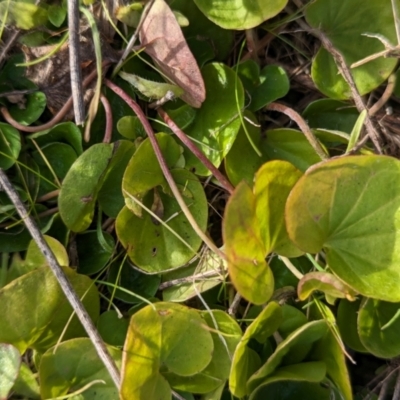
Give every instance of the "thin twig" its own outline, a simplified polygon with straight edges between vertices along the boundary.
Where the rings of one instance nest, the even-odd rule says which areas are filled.
[[[397,74],[393,73],[389,76],[387,85],[384,92],[381,97],[369,110],[369,115],[372,116],[374,115],[385,105],[392,95],[396,85],[396,75]]]
[[[242,297],[239,292],[237,292],[228,310],[228,314],[232,316],[235,316],[236,314],[241,301]]]
[[[2,48],[0,54],[0,68],[2,65],[3,61],[6,57],[10,48],[14,43],[18,37],[21,31],[18,29],[19,30],[14,30],[14,31],[5,44]]]
[[[100,99],[104,108],[106,121],[105,131],[103,139],[103,143],[110,143],[112,138],[113,118],[111,106],[107,98],[102,94],[101,93],[100,98]]]
[[[393,395],[392,398],[392,400],[399,400],[400,398],[400,372],[399,370],[396,380],[396,382]]]
[[[33,219],[28,213],[25,207],[4,171],[0,168],[0,185],[4,190],[8,196],[23,220],[32,237],[35,241],[48,263],[60,286],[77,316],[92,342],[96,350],[98,355],[104,364],[117,388],[120,389],[120,377],[119,372],[103,341],[90,317],[59,264],[52,251],[48,245]]]
[[[150,0],[150,1],[143,10],[141,18],[136,30],[129,41],[125,50],[117,64],[114,69],[112,74],[113,78],[119,71],[122,65],[125,61],[132,49],[139,35],[140,30],[155,1],[156,0]]]
[[[79,16],[79,0],[68,0],[68,17],[69,39],[69,55],[71,90],[73,100],[75,120],[76,125],[80,126],[84,124],[85,116],[82,79],[80,56],[80,39]]]
[[[179,278],[161,283],[158,289],[159,290],[164,290],[168,288],[182,284],[193,283],[193,281],[202,281],[206,279],[207,278],[218,277],[222,282],[221,273],[222,272],[213,270],[211,271],[207,271],[190,276],[181,278]]]
[[[203,164],[214,176],[229,193],[232,194],[234,190],[234,188],[228,180],[209,160],[204,154],[190,139],[175,123],[164,110],[160,106],[157,110],[159,114],[164,121],[173,132],[183,143]]]
[[[325,160],[329,158],[317,139],[313,133],[304,119],[296,111],[289,107],[279,103],[270,103],[266,108],[272,111],[277,111],[282,113],[286,115],[294,121],[299,127],[304,134],[306,138],[315,151],[322,160]]]
[[[119,87],[109,80],[105,78],[105,84],[125,101],[130,108],[134,111],[142,124],[149,138],[165,178],[169,185],[173,194],[179,205],[195,232],[212,251],[220,256],[221,258],[226,259],[226,255],[216,246],[208,236],[204,233],[191,213],[182,196],[170,172],[155,136],[153,129],[138,104],[125,92]]]

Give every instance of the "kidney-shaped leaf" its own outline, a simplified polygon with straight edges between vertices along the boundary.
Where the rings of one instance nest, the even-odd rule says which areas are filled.
[[[118,238],[126,249],[131,260],[140,268],[150,273],[156,273],[181,266],[188,262],[196,253],[201,244],[201,240],[189,223],[186,217],[182,212],[175,198],[162,192],[161,189],[147,195],[143,200],[144,204],[149,208],[156,206],[161,212],[159,216],[164,224],[154,218],[146,212],[141,218],[136,215],[125,206],[117,217],[116,226]],[[208,213],[207,200],[202,186],[195,175],[184,169],[177,169],[170,171],[176,183],[181,190],[182,196],[201,229],[206,230]]]
[[[384,45],[378,38],[365,36],[366,31],[380,35],[393,44],[396,40],[393,13],[390,1],[372,0],[366,1],[360,9],[360,0],[348,0],[341,2],[334,0],[318,0],[310,3],[306,10],[306,19],[313,28],[322,30],[331,41],[334,47],[342,53],[348,65],[385,49]],[[339,73],[332,55],[322,47],[314,59],[312,67],[312,77],[318,88],[327,96],[338,99],[352,98],[351,90],[343,78]],[[373,90],[382,84],[392,72],[397,64],[397,60],[393,58],[380,57],[351,70],[358,90],[363,95]]]
[[[79,338],[66,341],[57,346],[57,349],[50,349],[42,356],[40,364],[39,372],[41,395],[43,399],[52,399],[78,390],[91,383],[93,384],[80,394],[79,398],[83,400],[91,400],[100,399],[119,400],[118,390],[112,380],[106,368],[99,358],[91,341],[87,338]],[[120,350],[109,346],[108,351],[119,366],[122,355]]]
[[[13,127],[8,124],[0,123],[0,168],[5,169],[3,170],[10,168],[15,162],[19,155],[21,148],[21,144],[20,135],[18,131]]]
[[[61,217],[68,228],[75,232],[83,231],[87,229],[92,221],[97,195],[102,183],[112,155],[113,145],[102,143],[92,146],[81,155],[70,168],[63,182],[58,200],[59,209]]]
[[[176,374],[167,372],[163,374],[169,382],[173,388],[192,393],[208,393],[225,383],[228,377],[231,364],[231,357],[240,339],[242,332],[236,321],[222,310],[213,310],[212,313],[217,325],[216,327],[209,312],[205,311],[201,313],[207,324],[212,330],[216,329],[222,335],[218,335],[216,331],[210,333],[213,339],[214,347],[211,360],[207,367],[195,375],[187,376],[180,376]]]
[[[232,281],[239,293],[248,300],[255,304],[262,304],[269,300],[272,295],[274,286],[274,279],[270,268],[265,259],[267,253],[267,249],[263,240],[257,218],[256,211],[255,197],[249,186],[245,182],[241,182],[236,188],[227,205],[223,222],[223,233],[226,253],[228,261],[228,269]]]
[[[302,173],[290,163],[285,161],[276,160],[265,163],[258,171],[255,178],[254,190],[254,194],[256,201],[256,218],[260,226],[261,236],[265,246],[269,252],[275,252],[280,255],[288,257],[296,257],[301,255],[302,251],[297,248],[289,238],[286,230],[284,218],[284,209],[286,200],[292,188],[302,175]]]
[[[285,6],[287,4],[287,0],[255,0],[251,1],[241,0],[195,0],[196,4],[203,13],[212,21],[216,24],[226,29],[241,30],[254,28],[266,20],[271,18],[278,14]]]
[[[132,196],[141,201],[147,192],[157,186],[166,184],[164,176],[149,139],[145,139],[141,144],[129,162],[123,175],[122,186],[123,193],[127,207],[139,217],[143,214],[140,206],[132,200]],[[163,133],[156,134],[156,139],[166,162],[169,168],[173,167],[177,162],[180,156],[180,147],[170,135]]]
[[[400,355],[400,344],[398,338],[398,334],[400,327],[400,319],[398,314],[400,307],[400,303],[392,303],[371,299],[366,299],[361,305],[358,315],[358,331],[361,342],[369,352],[377,357],[384,358],[393,358]]]
[[[6,342],[12,344],[24,353],[27,348],[33,348],[39,351],[44,351],[54,344],[59,338],[72,314],[72,309],[51,270],[47,267],[42,267],[26,274],[14,280],[0,290],[0,302],[4,310],[0,327],[0,342]],[[99,311],[99,301],[97,289],[89,278],[83,275],[79,275],[69,268],[62,268],[79,297],[83,296],[82,301],[86,309],[93,320],[97,319]],[[84,330],[75,316],[68,324],[68,328],[63,337],[64,339],[85,335]]]
[[[289,196],[286,206],[286,222],[289,235],[299,248],[310,253],[316,253],[324,249],[330,269],[349,286],[365,296],[393,302],[400,301],[400,293],[398,289],[400,282],[400,162],[392,157],[369,155],[367,156],[353,156],[330,160],[310,168],[294,187]]]
[[[192,124],[186,129],[185,133],[189,136],[193,138],[196,144],[213,164],[218,167],[232,146],[240,127],[239,112],[244,106],[244,92],[243,87],[238,77],[232,69],[223,64],[217,63],[212,63],[206,65],[202,70],[207,92],[207,97],[202,106],[198,111]],[[196,157],[187,150],[185,154],[186,163],[188,168],[194,168],[195,174],[208,176],[210,173]]]
[[[161,375],[159,371],[172,372],[181,376],[190,376],[204,370],[211,361],[214,347],[212,336],[206,327],[206,323],[198,311],[175,303],[160,302],[146,307],[134,314],[131,320],[124,348],[122,392],[123,398],[130,399],[164,399],[170,392],[169,386]],[[154,391],[154,385],[162,385],[162,390],[158,393]]]

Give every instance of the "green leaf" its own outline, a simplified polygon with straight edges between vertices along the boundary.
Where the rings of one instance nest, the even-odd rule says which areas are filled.
[[[288,161],[298,169],[303,172],[313,165],[321,161],[320,157],[316,153],[308,141],[303,133],[297,130],[283,128],[281,129],[274,129],[266,132],[267,137],[262,147],[263,151],[269,159],[273,160],[275,159]]]
[[[242,182],[236,188],[234,192],[231,196],[226,207],[223,223],[223,234],[225,246],[225,252],[227,256],[229,273],[233,284],[239,293],[249,301],[255,304],[262,304],[269,300],[272,295],[274,286],[274,280],[270,268],[265,260],[268,250],[263,240],[256,212],[256,200],[253,193],[246,183]]]
[[[61,217],[68,228],[75,232],[80,232],[86,230],[89,226],[92,220],[98,192],[103,182],[113,151],[113,145],[101,143],[92,146],[81,155],[70,168],[63,182],[58,199],[58,203]]]
[[[355,106],[351,106],[345,102],[329,99],[320,99],[310,103],[303,112],[302,115],[307,121],[308,125],[312,128],[320,128],[345,132],[350,134],[357,120],[359,114]]]
[[[248,380],[261,366],[261,362],[259,357],[248,345],[251,339],[255,339],[260,343],[264,343],[278,328],[282,321],[282,314],[281,307],[275,302],[271,302],[266,306],[258,316],[248,327],[236,349],[233,357],[229,380],[229,388],[232,394],[237,397],[242,397],[249,393],[246,389],[246,384]]]
[[[309,4],[306,10],[306,18],[312,28],[322,30],[332,43],[333,47],[337,49],[344,57],[345,61],[349,65],[366,57],[386,49],[378,38],[365,36],[366,31],[381,35],[393,44],[397,42],[392,8],[389,0],[370,0],[360,8],[359,0],[349,0],[343,3],[332,0],[318,0]],[[312,68],[312,77],[319,90],[327,96],[336,99],[345,99],[352,98],[351,90],[338,70],[333,58],[327,50],[321,47],[313,61]],[[380,57],[351,70],[355,83],[360,94],[365,95],[381,85],[393,71],[397,63],[396,59]]]
[[[234,37],[232,31],[224,29],[210,21],[197,7],[193,6],[193,2],[189,2],[185,0],[175,0],[173,3],[174,10],[179,10],[188,18],[190,22],[189,26],[182,28],[182,30],[190,48],[194,55],[199,65],[203,66],[206,61],[210,61],[214,59],[221,61],[225,60],[228,56],[230,52]],[[207,55],[211,50],[211,56]],[[206,57],[203,56],[205,51]]]
[[[18,122],[24,125],[29,125],[38,120],[41,115],[46,107],[46,97],[44,93],[40,92],[36,92],[28,95],[27,97],[27,101],[23,110],[16,105],[12,106],[9,110],[12,117]]]
[[[359,308],[360,307],[361,299],[351,302],[347,300],[341,300],[339,303],[338,309],[336,317],[337,323],[340,333],[340,335],[344,343],[350,348],[358,352],[365,353],[367,351],[363,344],[361,343],[358,331],[357,321]]]
[[[324,249],[326,254],[327,263],[334,274],[357,292],[370,297],[395,302],[400,300],[400,293],[398,289],[400,282],[399,253],[400,255],[399,227],[397,215],[400,205],[400,164],[398,160],[384,156],[351,156],[345,158],[335,159],[319,164],[309,170],[297,183],[290,194],[286,207],[286,221],[289,235],[299,248],[309,253],[316,253]]]
[[[62,25],[66,17],[67,13],[67,8],[63,5],[61,5],[51,4],[48,9],[48,18],[51,23],[58,28]]]
[[[269,376],[281,365],[285,365],[285,360],[287,364],[288,357],[291,357],[291,361],[297,358],[295,353],[300,349],[310,345],[322,338],[327,331],[328,327],[324,320],[310,322],[302,326],[292,333],[278,345],[275,351],[263,366],[255,373],[250,378],[247,383],[247,387],[250,393],[254,390]],[[288,364],[298,363],[303,360],[298,358],[297,362],[291,362]],[[303,359],[308,354],[302,354]]]
[[[6,16],[8,17],[6,23],[15,23],[17,27],[21,29],[28,30],[38,26],[46,24],[47,15],[47,11],[43,8],[33,4],[27,2],[17,1],[9,0],[11,1],[1,2],[0,5],[0,15],[2,20]]]
[[[33,400],[40,400],[40,388],[38,382],[36,378],[36,374],[32,371],[26,363],[22,362],[20,367],[19,374],[16,380],[12,389],[14,394],[17,394]]]
[[[208,311],[203,311],[201,314],[209,327],[213,330],[217,329],[221,337],[215,332],[211,331],[211,335],[213,340],[214,348],[212,355],[212,359],[205,369],[195,375],[189,376],[180,376],[173,373],[167,372],[163,374],[172,386],[174,388],[194,393],[207,393],[217,388],[228,379],[231,363],[231,358],[240,339],[242,332],[236,321],[222,310],[213,310],[212,313],[217,324],[217,328],[216,327]],[[226,343],[226,345],[222,342],[221,335]]]
[[[250,91],[251,101],[249,109],[252,111],[257,111],[274,101],[285,96],[289,91],[290,85],[288,77],[285,70],[281,67],[273,65],[268,65],[261,70],[260,77],[260,85],[251,92]]]
[[[289,238],[285,228],[284,211],[285,204],[290,191],[298,180],[303,174],[291,164],[285,161],[276,160],[265,163],[258,171],[255,177],[254,189],[254,193],[256,205],[256,216],[264,245],[267,250],[267,254],[273,252],[286,257],[297,257],[303,253],[297,248]]]
[[[120,262],[116,261],[109,267],[107,280],[111,283],[127,290],[142,297],[149,299],[156,295],[160,282],[160,277],[157,275],[149,275],[142,273],[136,269],[133,269],[129,262],[125,261],[121,266]],[[108,286],[109,292],[118,299],[119,299],[128,304],[141,302],[142,300],[124,291],[117,289],[112,286]]]
[[[176,200],[170,195],[157,191],[159,202],[163,208],[161,217],[162,223],[154,218],[147,212],[142,217],[138,217],[125,206],[117,217],[116,224],[117,235],[122,244],[127,250],[128,255],[135,265],[148,273],[157,273],[184,265],[195,255],[202,242],[189,223]],[[206,230],[208,217],[207,200],[202,185],[195,176],[186,170],[180,169],[171,170],[173,178],[180,189],[184,200],[201,229]],[[149,189],[151,185],[157,184],[156,180],[157,176],[149,175],[151,179],[150,183],[146,182],[147,172],[160,167],[155,163],[147,169],[135,172],[144,181],[136,180],[137,184],[132,190],[139,192]],[[155,204],[153,193],[149,192],[142,201],[149,210]],[[133,163],[129,163],[127,170],[128,171]],[[130,188],[125,192],[130,194]]]
[[[117,129],[120,134],[124,137],[128,139],[135,140],[138,138],[146,137],[146,133],[138,117],[136,116],[131,116],[127,115],[119,119],[117,123]]]
[[[0,399],[7,399],[10,391],[14,384],[14,383],[18,376],[21,363],[21,355],[17,348],[16,348],[10,344],[4,343],[0,343]]]
[[[354,300],[357,293],[333,275],[327,272],[320,272],[316,271],[305,274],[300,280],[297,288],[299,300],[303,301],[307,299],[314,291],[319,291],[323,292],[327,295],[334,298],[345,298],[349,300]]]
[[[236,138],[230,150],[224,160],[224,164],[226,172],[231,183],[236,186],[244,179],[248,185],[252,186],[254,179],[254,175],[264,162],[268,161],[268,158],[262,146],[263,140],[260,127],[257,119],[254,114],[246,110],[243,114],[245,118],[244,120],[244,124],[251,139],[258,149],[261,149],[262,156],[260,158],[251,145],[243,126],[241,125]]]
[[[160,82],[156,82],[145,79],[133,74],[129,74],[122,71],[118,73],[120,76],[131,84],[145,96],[151,99],[160,99],[167,95],[168,92],[172,92],[176,98],[181,97],[184,92],[179,86],[171,84]]]
[[[225,65],[217,63],[211,63],[202,68],[202,72],[205,84],[207,95],[206,99],[196,114],[196,117],[192,124],[187,128],[185,133],[193,139],[195,143],[212,163],[218,167],[230,149],[235,139],[240,126],[240,122],[238,114],[244,105],[244,91],[241,83],[234,71]],[[194,155],[185,149],[186,168],[193,170],[197,175],[208,176],[210,173]],[[238,99],[238,103],[236,103],[236,95]]]
[[[77,249],[77,253],[79,262],[78,267],[78,272],[87,275],[91,275],[100,271],[105,267],[112,255],[115,244],[113,237],[107,232],[102,231],[101,233],[110,249],[105,249],[99,241],[98,232],[96,231],[87,231],[81,234],[80,234],[75,237]]]
[[[81,155],[83,151],[82,144],[82,134],[80,130],[76,125],[71,122],[65,122],[56,125],[48,131],[41,132],[29,135],[28,138],[36,141],[41,148],[50,143],[56,142],[60,142],[71,145],[77,154]]]
[[[62,342],[57,346],[57,350],[49,349],[41,358],[39,370],[39,376],[41,387],[41,395],[43,399],[50,399],[72,393],[97,380],[100,381],[93,384],[78,396],[83,400],[105,399],[114,400],[118,400],[119,396],[118,391],[107,370],[97,354],[92,342],[87,338],[78,338]],[[109,346],[106,348],[118,366],[121,364],[122,352],[115,348]]]
[[[15,162],[18,159],[21,148],[20,134],[15,128],[9,125],[4,123],[0,123],[0,168],[5,170],[11,167]]]
[[[58,143],[52,143],[46,144],[41,148],[41,152],[37,151],[32,151],[32,157],[36,162],[40,170],[40,187],[39,194],[45,194],[59,188],[59,184],[65,177],[68,171],[77,158],[77,155],[74,149],[68,144],[56,142]],[[55,176],[59,179],[57,183]]]
[[[321,361],[326,367],[326,374],[340,391],[341,397],[345,400],[352,400],[353,398],[349,374],[347,369],[345,356],[341,347],[331,330],[328,330],[326,334],[315,345],[309,358],[313,360]]]
[[[126,206],[135,214],[140,218],[142,215],[142,208],[131,198],[134,197],[140,201],[143,201],[144,196],[152,189],[160,185],[164,186],[166,191],[167,185],[165,178],[151,144],[150,140],[146,139],[141,144],[129,162],[124,172],[122,184],[123,195],[125,199]],[[181,154],[181,148],[170,135],[163,133],[156,134],[156,139],[160,147],[163,156],[169,168],[172,168],[178,161]]]
[[[27,249],[25,260],[21,260],[15,256],[7,275],[7,283],[25,274],[34,270],[48,265],[47,259],[45,257],[34,240],[31,240]],[[61,266],[69,266],[69,258],[65,247],[57,240],[50,236],[44,235],[44,239],[52,251],[56,259]]]
[[[85,335],[84,331],[76,316],[70,321],[72,310],[51,270],[47,267],[41,267],[14,280],[0,290],[0,301],[7,313],[3,313],[2,322],[0,329],[0,342],[6,342],[12,344],[24,353],[27,348],[32,348],[38,351],[44,351],[56,343],[69,321],[67,330],[63,335],[63,339]],[[96,320],[99,313],[99,300],[97,290],[90,279],[86,276],[77,274],[68,267],[63,269],[77,294],[81,299],[92,320]]]
[[[400,355],[400,344],[398,340],[398,334],[400,326],[400,319],[396,314],[400,308],[400,304],[370,299],[365,299],[361,305],[358,315],[358,330],[360,339],[362,344],[367,351],[380,358],[393,358]],[[385,328],[385,327],[391,321],[393,322]]]
[[[285,7],[287,0],[257,0],[250,2],[243,0],[194,0],[195,3],[204,14],[212,21],[218,25],[226,29],[241,30],[250,29],[275,16]]]
[[[211,334],[205,327],[205,322],[197,311],[178,304],[161,302],[144,308],[134,314],[131,320],[124,349],[126,356],[124,360],[121,394],[123,398],[145,398],[150,400],[171,397],[169,386],[161,375],[159,371],[171,372],[183,376],[191,376],[205,369],[212,359],[214,344]],[[192,346],[194,340],[197,346]],[[139,364],[141,368],[137,368]]]
[[[136,149],[135,145],[131,142],[126,140],[121,140],[114,143],[113,155],[108,167],[106,176],[98,194],[98,201],[102,211],[108,216],[112,218],[116,218],[118,214],[124,206],[125,202],[122,190],[122,181],[126,168]]]
[[[316,163],[320,162],[320,158],[315,152],[305,137],[303,133],[297,130],[284,128],[280,129],[275,129],[267,131],[265,135],[261,135],[261,128],[245,121],[245,125],[252,140],[263,155],[260,157],[256,154],[249,141],[243,129],[239,130],[237,137],[231,149],[225,159],[225,168],[231,182],[236,185],[243,179],[250,185],[252,185],[256,171],[266,162],[270,160],[283,160],[289,162],[302,172],[306,171],[309,167]],[[255,124],[258,124],[257,120],[253,114],[246,112],[243,114]]]
[[[97,328],[104,341],[108,344],[114,346],[122,347],[124,343],[127,333],[129,325],[129,321],[125,318],[119,316],[115,310],[109,310],[101,314],[97,322]]]

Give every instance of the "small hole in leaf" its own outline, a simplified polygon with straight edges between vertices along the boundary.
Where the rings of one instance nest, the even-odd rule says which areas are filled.
[[[155,246],[152,250],[152,255],[153,257],[156,256],[157,252],[157,248]]]

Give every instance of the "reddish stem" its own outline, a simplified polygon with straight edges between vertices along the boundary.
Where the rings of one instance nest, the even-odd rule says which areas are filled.
[[[184,144],[203,164],[215,177],[228,192],[232,195],[234,188],[228,180],[209,160],[204,154],[190,139],[175,123],[164,110],[160,107],[157,111],[164,121],[174,133]]]
[[[107,98],[102,94],[101,93],[100,99],[104,108],[105,112],[106,122],[104,138],[103,139],[103,143],[110,143],[112,138],[112,134],[113,120],[112,110],[109,102]]]
[[[119,87],[109,80],[105,79],[105,85],[107,86],[123,99],[131,108],[136,114],[143,126],[148,136],[164,176],[170,187],[182,211],[185,215],[194,230],[208,247],[222,258],[225,259],[225,255],[200,228],[182,197],[180,192],[170,172],[152,128],[143,112],[137,103],[125,92]]]

